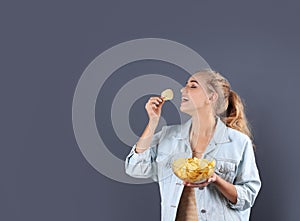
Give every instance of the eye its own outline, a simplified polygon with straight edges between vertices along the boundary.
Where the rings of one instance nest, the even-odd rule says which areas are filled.
[[[190,86],[188,81],[187,83],[186,81],[185,86],[189,86],[190,88],[198,88],[196,87],[198,86],[193,83],[190,84]]]

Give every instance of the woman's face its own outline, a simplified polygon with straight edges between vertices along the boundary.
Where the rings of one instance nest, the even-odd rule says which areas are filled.
[[[181,88],[182,98],[180,108],[181,111],[190,115],[192,115],[200,110],[211,110],[210,100],[209,99],[209,95],[205,89],[204,86],[204,82],[203,77],[198,74],[194,74],[196,75],[191,76],[186,83],[185,87]]]

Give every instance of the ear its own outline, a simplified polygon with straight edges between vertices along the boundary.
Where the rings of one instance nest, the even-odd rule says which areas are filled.
[[[213,102],[217,101],[218,97],[218,94],[214,92],[210,95],[209,99],[210,103],[215,103]]]

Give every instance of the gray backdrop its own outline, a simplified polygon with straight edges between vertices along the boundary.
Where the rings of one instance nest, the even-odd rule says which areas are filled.
[[[76,142],[72,126],[72,101],[76,85],[85,68],[97,56],[105,50],[119,43],[138,38],[164,38],[182,43],[195,50],[215,69],[222,72],[230,81],[233,88],[245,99],[247,106],[247,115],[252,125],[257,146],[257,163],[260,170],[263,186],[252,211],[251,220],[299,220],[299,176],[298,167],[299,145],[299,121],[297,115],[300,111],[298,86],[300,78],[298,71],[300,43],[299,16],[300,3],[296,1],[206,1],[202,0],[132,1],[3,1],[0,8],[1,38],[1,123],[0,186],[0,221],[48,221],[58,220],[65,221],[86,220],[90,221],[107,220],[159,220],[160,210],[158,187],[155,183],[142,185],[135,185],[116,182],[102,175],[89,164],[80,151]],[[107,81],[98,97],[96,108],[96,119],[100,135],[112,153],[121,159],[125,158],[131,148],[121,142],[115,134],[108,118],[111,101],[122,85],[139,74],[147,74],[155,72],[174,73],[175,78],[185,84],[186,76],[179,68],[167,63],[155,61],[142,61],[129,64],[119,69]],[[135,133],[140,134],[147,118],[143,108],[147,97],[142,97],[132,107],[129,119]],[[177,115],[165,115],[167,123],[178,123]],[[169,114],[175,108],[169,104]]]

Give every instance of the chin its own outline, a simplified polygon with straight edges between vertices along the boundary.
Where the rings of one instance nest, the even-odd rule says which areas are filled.
[[[191,115],[191,111],[188,110],[188,109],[181,106],[180,107],[180,111],[189,115]]]

